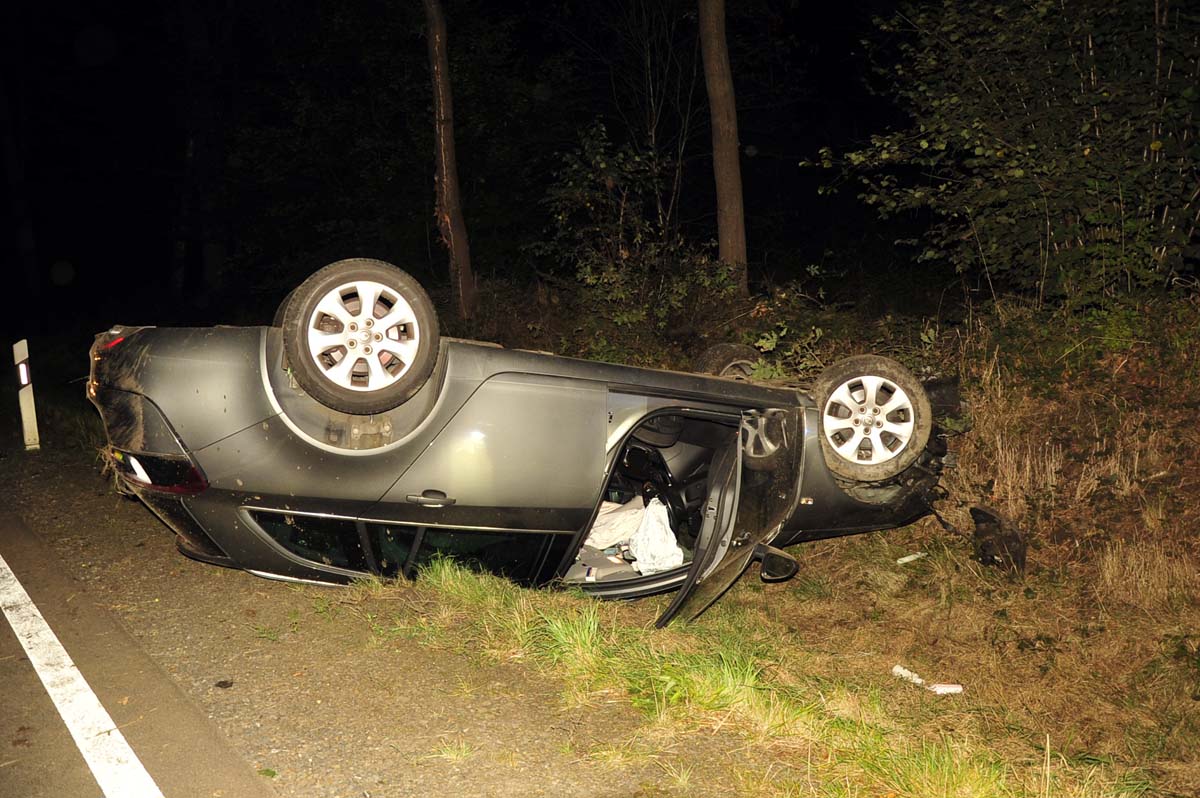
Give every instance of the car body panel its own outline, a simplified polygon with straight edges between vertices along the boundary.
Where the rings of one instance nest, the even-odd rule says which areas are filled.
[[[398,479],[371,513],[373,517],[399,521],[431,522],[453,526],[523,528],[576,531],[589,517],[605,470],[605,427],[607,392],[603,382],[507,372],[488,377]],[[451,504],[434,508],[412,503],[426,492],[440,492]],[[536,513],[513,512],[515,508],[536,509]]]
[[[217,327],[209,328],[142,328],[121,328],[119,344],[93,349],[93,378],[98,384],[150,397],[190,450],[197,450],[238,431],[260,423],[276,414],[261,387],[258,351],[259,331],[254,328]]]
[[[926,458],[910,468],[913,485],[889,485],[872,490],[871,502],[855,499],[825,466],[819,443],[819,415],[816,408],[809,406],[802,409],[804,422],[801,426],[803,459],[796,502],[772,544],[781,547],[814,540],[901,527],[930,513],[928,492],[937,484],[941,463],[939,458]]]

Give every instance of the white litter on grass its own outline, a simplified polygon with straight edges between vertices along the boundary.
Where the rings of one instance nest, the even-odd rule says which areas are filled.
[[[916,561],[928,555],[924,552],[918,552],[901,557],[896,560],[896,565],[904,565]]]
[[[922,677],[898,664],[892,668],[892,674],[897,677],[905,680],[922,687],[938,695],[961,694],[964,690],[963,686],[959,684],[940,683],[928,684]]]

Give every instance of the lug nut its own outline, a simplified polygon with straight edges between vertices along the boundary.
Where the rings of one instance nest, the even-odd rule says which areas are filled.
[[[352,338],[351,340],[347,341],[347,346],[352,349],[356,346],[356,342]]]
[[[853,421],[854,426],[855,425],[859,425],[860,424],[860,420],[857,418],[856,417]]]
[[[874,425],[878,428],[882,428],[883,424],[881,421],[877,421]]]
[[[373,337],[376,342],[381,341],[383,337],[381,333],[376,332]]]
[[[368,317],[365,321],[365,325],[368,329],[369,328],[373,326],[373,319]]]
[[[368,355],[372,354],[372,350],[371,346],[367,345],[368,346],[364,346],[364,353]]]
[[[863,431],[863,434],[869,436],[871,433],[871,429],[868,425]]]
[[[357,331],[358,327],[356,323],[352,322],[348,325],[349,330],[353,332]]]

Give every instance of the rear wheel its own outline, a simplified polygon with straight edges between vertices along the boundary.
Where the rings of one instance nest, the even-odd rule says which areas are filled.
[[[339,261],[322,268],[297,287],[286,303],[282,320],[284,346],[297,383],[316,400],[337,411],[363,415],[381,412],[397,407],[416,393],[428,379],[436,363],[439,335],[436,313],[426,293],[412,276],[383,261],[359,258]]]
[[[820,413],[820,441],[828,468],[838,476],[862,482],[878,482],[898,475],[915,462],[928,443],[932,429],[932,413],[927,393],[915,376],[897,362],[886,357],[863,355],[838,361],[825,370],[815,384],[813,391]]]

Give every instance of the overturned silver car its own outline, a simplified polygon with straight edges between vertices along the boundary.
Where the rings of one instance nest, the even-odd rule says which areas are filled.
[[[288,296],[274,326],[186,328],[116,327],[95,336],[87,391],[108,429],[108,455],[122,482],[174,530],[180,551],[196,559],[291,581],[344,582],[361,575],[410,576],[433,557],[449,557],[532,585],[567,584],[608,599],[679,590],[658,623],[701,613],[757,559],[764,580],[790,579],[798,565],[783,549],[806,541],[901,526],[929,513],[946,449],[923,384],[893,360],[866,355],[834,363],[808,391],[762,386],[739,378],[753,354],[727,344],[710,351],[704,375],[611,365],[440,337],[436,316],[426,293],[409,275],[381,261],[354,258],[322,268]],[[613,533],[612,513],[621,513],[627,536]]]

